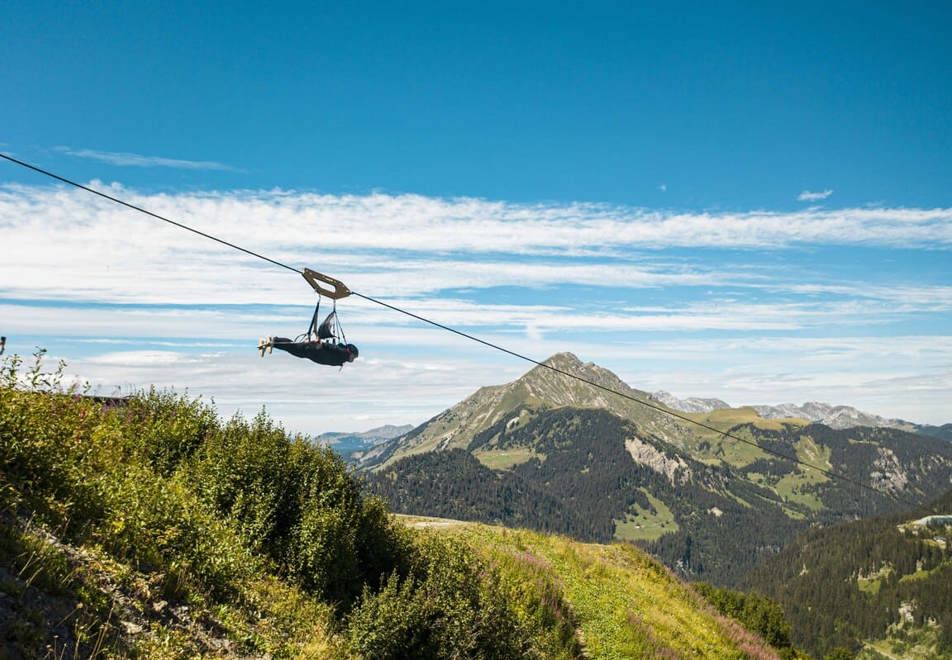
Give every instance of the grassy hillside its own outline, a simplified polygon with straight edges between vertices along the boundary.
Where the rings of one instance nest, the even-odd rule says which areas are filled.
[[[608,658],[670,657],[772,657],[775,653],[766,644],[733,621],[717,615],[704,599],[662,565],[634,547],[624,544],[603,545],[582,543],[562,537],[487,525],[403,515],[404,524],[430,529],[459,539],[490,564],[501,567],[505,579],[517,590],[532,582],[546,586],[541,590],[550,599],[559,603],[560,623],[567,631],[573,628],[590,656]]]
[[[586,546],[539,535],[484,529],[448,534],[396,524],[378,500],[364,496],[360,484],[332,452],[286,434],[265,415],[222,421],[205,403],[152,391],[117,402],[102,402],[59,387],[57,373],[44,373],[39,355],[33,367],[23,368],[18,358],[8,359],[0,371],[0,657],[134,657],[509,658],[624,657],[638,650],[661,656],[770,657],[774,654],[762,641],[707,610],[695,594],[645,555],[630,547]]]

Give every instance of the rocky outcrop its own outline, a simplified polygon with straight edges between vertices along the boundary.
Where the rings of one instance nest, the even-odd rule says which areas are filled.
[[[646,466],[663,475],[674,485],[687,482],[690,478],[691,474],[688,464],[679,456],[669,456],[649,443],[637,437],[631,437],[625,441],[625,448],[635,462]]]

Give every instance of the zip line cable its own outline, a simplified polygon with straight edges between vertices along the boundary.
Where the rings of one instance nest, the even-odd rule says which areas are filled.
[[[219,243],[271,263],[278,266],[299,273],[304,274],[298,269],[201,231],[120,199],[25,162],[0,152],[0,157],[13,163],[111,201],[126,207]]]
[[[679,412],[668,409],[593,381],[462,331],[429,319],[386,302],[351,290],[352,294],[364,300],[405,315],[417,320],[533,364],[652,409],[658,412],[716,433],[725,437],[754,447],[766,453],[797,464],[879,495],[890,497],[896,501],[917,507],[923,505],[911,501],[894,493],[876,488],[837,471],[823,467],[763,446],[758,443],[691,418]],[[283,268],[304,275],[302,270],[160,215],[146,209],[0,152],[0,157],[10,162],[149,216]]]

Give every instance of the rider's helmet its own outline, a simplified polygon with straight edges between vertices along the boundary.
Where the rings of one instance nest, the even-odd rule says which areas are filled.
[[[359,354],[358,348],[353,344],[346,344],[345,347],[349,354],[349,362],[353,362],[357,358]]]

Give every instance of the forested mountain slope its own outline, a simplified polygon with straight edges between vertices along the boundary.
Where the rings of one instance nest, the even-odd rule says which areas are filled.
[[[934,657],[952,654],[952,528],[951,520],[922,521],[923,516],[939,512],[952,515],[952,491],[926,508],[807,531],[782,551],[750,572],[743,584],[781,602],[793,627],[793,637],[799,644],[819,654],[839,645],[869,657]]]
[[[771,555],[809,525],[868,516],[899,507],[889,493],[917,502],[948,489],[952,475],[952,446],[940,440],[889,428],[834,429],[796,419],[763,419],[751,408],[715,410],[690,417],[748,440],[747,444],[600,391],[556,373],[541,384],[542,373],[538,367],[513,384],[484,389],[405,436],[380,447],[366,475],[371,488],[390,501],[395,510],[569,532],[580,539],[606,541],[612,538],[640,543],[684,575],[732,585],[760,558]],[[610,373],[564,354],[553,357],[559,368],[617,385]],[[838,472],[881,491],[881,496],[772,455],[771,451]],[[640,398],[642,394],[629,388],[624,391]]]

